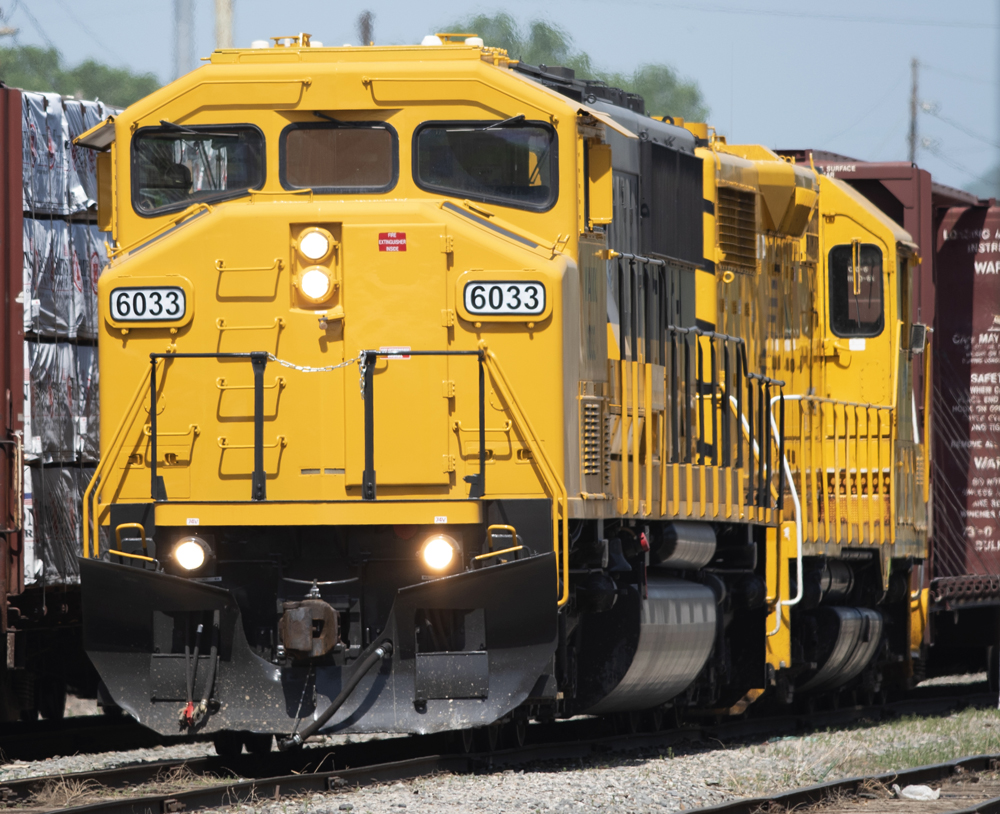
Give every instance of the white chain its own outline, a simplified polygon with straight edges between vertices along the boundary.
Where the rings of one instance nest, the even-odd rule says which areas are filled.
[[[328,372],[343,368],[359,362],[363,359],[361,355],[337,364],[323,367],[313,367],[295,364],[278,358],[272,354],[268,354],[269,361],[275,362],[284,367],[307,373]]]

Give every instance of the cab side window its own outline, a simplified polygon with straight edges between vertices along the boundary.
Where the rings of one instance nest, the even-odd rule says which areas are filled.
[[[883,256],[880,248],[871,244],[854,243],[832,247],[829,256],[829,291],[830,325],[834,334],[841,337],[873,337],[882,333],[884,326],[883,266]]]

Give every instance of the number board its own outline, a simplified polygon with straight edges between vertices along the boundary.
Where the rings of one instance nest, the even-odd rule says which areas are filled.
[[[112,289],[110,296],[110,317],[117,322],[125,322],[176,321],[184,317],[186,310],[186,298],[183,288],[172,286],[146,286],[142,287],[123,287]]]
[[[502,316],[532,316],[542,314],[545,310],[546,291],[544,284],[537,282],[505,281],[470,281],[465,284],[463,302],[465,309],[469,314],[485,316],[495,315]]]

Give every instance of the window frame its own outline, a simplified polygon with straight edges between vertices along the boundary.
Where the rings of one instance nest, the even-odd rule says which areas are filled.
[[[348,195],[382,193],[388,192],[394,189],[398,183],[400,166],[399,155],[399,140],[397,131],[390,123],[382,121],[348,121],[342,122],[320,121],[301,121],[292,123],[283,128],[279,136],[279,182],[284,190],[291,191],[310,189],[317,194],[344,194]],[[290,132],[297,130],[327,130],[359,129],[370,130],[378,129],[388,131],[392,141],[392,174],[389,184],[379,186],[328,187],[290,185],[287,180],[287,138]]]
[[[547,122],[536,120],[526,120],[514,125],[507,125],[502,129],[522,129],[528,127],[540,128],[548,131],[553,139],[549,160],[553,169],[551,189],[553,190],[551,200],[543,206],[536,206],[516,202],[509,199],[485,195],[477,195],[421,182],[418,172],[418,140],[421,133],[426,129],[433,127],[478,127],[485,130],[488,126],[497,124],[504,119],[495,120],[432,120],[421,123],[414,131],[411,143],[412,178],[416,186],[422,190],[454,198],[498,205],[534,212],[548,212],[556,206],[560,197],[559,176],[559,135],[557,129]]]
[[[138,189],[139,171],[136,143],[143,134],[154,133],[176,133],[181,136],[185,135],[181,131],[160,125],[142,127],[133,134],[129,142],[130,190],[130,198],[133,211],[142,218],[155,218],[182,211],[196,204],[203,203],[218,203],[249,195],[253,191],[262,190],[267,180],[267,139],[261,128],[257,124],[247,123],[226,123],[190,125],[182,125],[184,130],[193,131],[196,135],[199,131],[216,132],[228,129],[249,129],[257,132],[261,140],[261,178],[258,184],[229,192],[220,190],[217,194],[197,200],[192,199],[156,209],[153,213],[144,211],[138,207]]]
[[[848,243],[840,243],[831,247],[827,256],[827,294],[828,300],[827,307],[829,328],[831,333],[838,338],[875,338],[884,334],[886,321],[886,297],[885,272],[886,253],[881,246],[874,243],[860,243],[859,254],[867,247],[873,248],[879,252],[881,260],[878,281],[881,307],[877,328],[869,332],[842,333],[837,330],[834,321],[833,309],[834,293],[833,289],[834,283],[832,256],[837,249],[846,248],[850,252],[852,244]],[[850,283],[850,272],[846,280]]]

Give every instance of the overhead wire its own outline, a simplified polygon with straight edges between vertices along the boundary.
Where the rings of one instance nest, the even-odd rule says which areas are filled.
[[[993,80],[976,77],[965,74],[944,69],[927,63],[921,60],[920,65],[921,69],[929,69],[941,74],[962,80],[996,87],[999,83]]]
[[[921,111],[947,124],[965,134],[994,148],[1000,148],[1000,144],[986,137],[971,130],[960,123],[936,112],[933,108],[921,107]]]
[[[1000,25],[975,21],[964,22],[959,20],[929,19],[912,19],[902,15],[890,17],[880,16],[837,14],[790,10],[741,8],[714,4],[666,2],[655,0],[623,0],[619,5],[628,5],[702,12],[713,14],[731,14],[735,15],[779,17],[841,23],[857,23],[906,26],[922,26],[939,28],[984,29],[998,29]]]
[[[72,21],[96,44],[103,53],[112,55],[120,64],[124,64],[120,54],[110,47],[74,13],[69,3],[64,0],[55,0],[58,4]]]
[[[14,0],[12,13],[20,11],[26,16],[41,38],[50,49],[58,51],[57,47],[49,37],[35,16],[28,10],[27,6],[22,4],[19,0]]]
[[[851,124],[848,127],[834,135],[827,138],[820,142],[822,147],[842,136],[866,119],[882,105],[885,100],[895,92],[900,84],[907,75],[904,73],[897,78],[897,80],[889,89],[873,106],[868,109]]]

